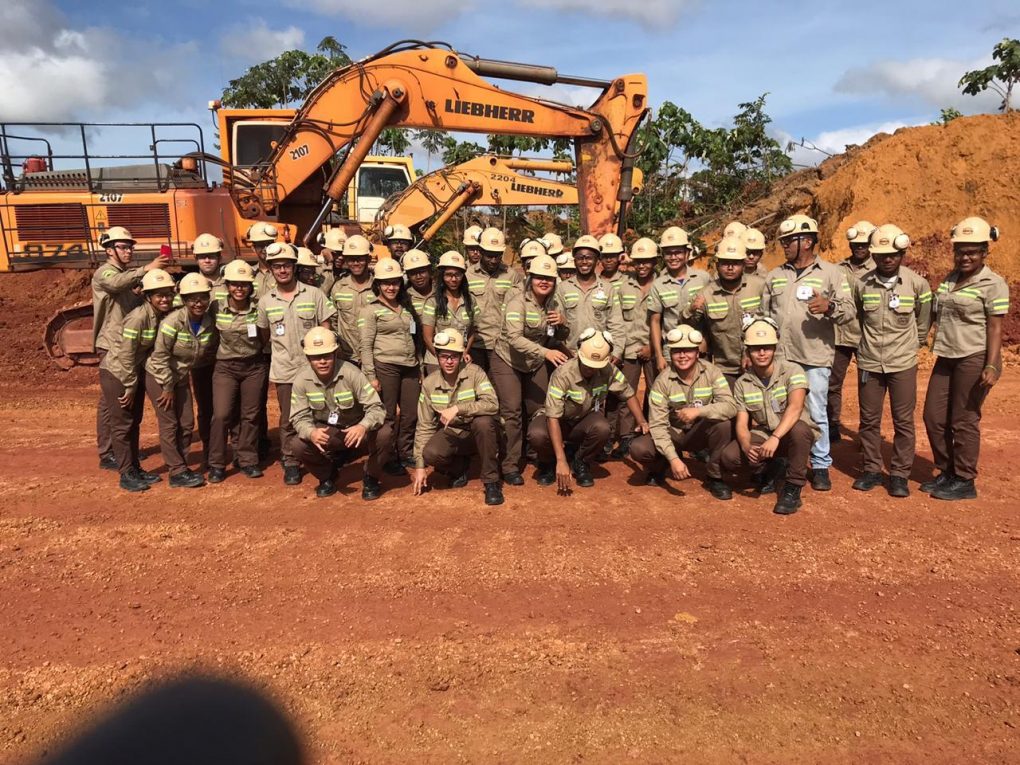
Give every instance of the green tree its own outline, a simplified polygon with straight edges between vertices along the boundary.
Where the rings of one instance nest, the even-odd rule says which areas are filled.
[[[1020,39],[1003,38],[993,49],[992,58],[997,62],[983,69],[966,72],[958,83],[964,94],[976,95],[990,88],[1001,97],[1000,111],[1007,113],[1013,110],[1011,101],[1013,89],[1020,81]]]
[[[485,153],[485,149],[481,146],[472,142],[459,142],[454,139],[451,138],[445,143],[442,158],[445,165],[454,165],[472,159]]]
[[[448,136],[445,132],[439,130],[429,129],[420,129],[413,132],[414,138],[420,143],[427,153],[428,159],[428,168],[431,169],[431,160],[434,155],[441,154],[445,149]]]
[[[952,107],[948,107],[940,110],[940,116],[938,120],[932,122],[931,124],[937,126],[944,126],[956,118],[963,116],[960,111]]]
[[[406,154],[410,147],[410,140],[405,129],[388,127],[383,129],[375,143],[374,149],[374,153],[383,155],[398,156]]]
[[[223,92],[221,100],[225,106],[237,108],[284,108],[304,101],[310,92],[334,70],[350,64],[351,60],[346,51],[346,47],[330,35],[320,41],[314,54],[298,50],[285,51],[271,60],[254,65],[238,78],[231,80]]]

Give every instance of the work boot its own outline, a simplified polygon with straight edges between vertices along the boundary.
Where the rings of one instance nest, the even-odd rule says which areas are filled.
[[[594,481],[589,464],[576,456],[571,466],[572,471],[578,486],[586,488],[594,486]]]
[[[226,477],[226,473],[224,469],[215,467],[209,469],[207,479],[210,484],[219,483],[224,481]]]
[[[493,482],[488,482],[484,484],[485,504],[493,506],[504,504],[504,498],[501,487],[501,484],[498,480]]]
[[[939,489],[950,483],[955,479],[955,475],[950,471],[947,470],[940,473],[933,479],[920,484],[919,490],[924,493],[932,493],[935,489]]]
[[[450,488],[456,489],[465,487],[468,482],[468,476],[466,468],[464,472],[456,475],[450,476]]]
[[[523,486],[525,482],[523,477],[520,472],[514,471],[515,472],[510,472],[503,475],[503,482],[512,486]]]
[[[721,500],[732,500],[732,488],[724,481],[717,478],[711,478],[706,481],[705,486],[714,498]]]
[[[599,453],[595,457],[595,461],[601,464],[609,461],[612,455],[612,444],[607,442]]]
[[[883,482],[883,474],[876,472],[865,472],[853,481],[852,488],[855,490],[867,492],[882,484]]]
[[[973,479],[967,480],[954,476],[953,481],[931,491],[929,495],[940,500],[953,501],[971,499],[977,499],[977,494]]]
[[[131,492],[143,492],[149,489],[150,484],[142,479],[138,473],[137,469],[133,468],[121,474],[119,484],[121,489]]]
[[[302,480],[301,472],[299,466],[295,465],[284,465],[284,481],[285,485],[299,485]]]
[[[260,478],[264,475],[263,471],[256,465],[250,465],[240,468],[241,473],[250,479]]]
[[[148,484],[151,485],[161,482],[162,478],[155,473],[142,470],[140,466],[135,466],[135,470],[140,478]]]
[[[324,498],[333,495],[338,491],[333,478],[329,478],[320,481],[315,491],[317,497]]]
[[[811,485],[812,489],[816,491],[823,492],[830,491],[832,486],[828,468],[818,468],[812,470]]]
[[[777,457],[772,459],[756,477],[757,489],[759,495],[764,495],[776,493],[778,481],[785,476],[788,463],[784,458]]]
[[[110,470],[115,471],[119,469],[119,463],[115,456],[111,453],[101,455],[99,462],[99,469]]]
[[[614,460],[624,460],[629,454],[631,442],[633,441],[633,437],[624,437],[619,440],[619,445],[612,451],[611,456]]]
[[[169,484],[171,488],[197,488],[205,485],[205,480],[201,475],[190,470],[189,469],[169,477]]]
[[[382,491],[381,485],[378,479],[365,473],[363,480],[362,497],[363,500],[375,500],[381,495]]]
[[[801,493],[802,487],[792,485],[788,483],[785,484],[773,509],[774,514],[787,515],[795,513],[802,506]]]
[[[645,484],[650,486],[667,487],[666,474],[664,470],[658,470],[654,471],[649,471],[645,478]]]
[[[888,483],[887,492],[891,497],[900,498],[904,498],[908,497],[910,493],[906,477],[891,476]]]
[[[836,421],[831,421],[828,423],[830,444],[834,444],[839,442],[842,440],[842,436],[840,422]]]
[[[710,453],[708,449],[702,449],[692,453],[692,458],[698,462],[707,463],[710,458]]]
[[[400,459],[392,459],[383,464],[383,471],[389,475],[396,476],[406,475],[406,469]]]
[[[555,465],[548,463],[539,463],[535,478],[538,485],[543,487],[551,485],[556,482]]]

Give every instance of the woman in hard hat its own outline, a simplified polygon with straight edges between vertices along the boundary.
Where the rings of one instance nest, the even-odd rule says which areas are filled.
[[[427,253],[413,248],[404,255],[401,264],[407,279],[407,289],[415,309],[419,316],[423,313],[425,302],[432,296],[434,291],[432,271],[432,264]]]
[[[556,295],[557,271],[555,261],[549,256],[539,255],[530,263],[527,281],[522,290],[512,293],[506,303],[502,327],[491,362],[490,374],[499,399],[499,409],[505,432],[506,446],[502,467],[503,479],[508,484],[518,486],[525,482],[521,474],[523,443],[522,406],[528,423],[544,404],[551,368],[565,363],[569,358],[562,345],[570,333],[564,311]]]
[[[171,311],[175,293],[174,281],[168,272],[157,268],[144,273],[141,285],[144,302],[125,317],[120,334],[100,364],[99,381],[110,415],[112,447],[118,463],[121,489],[132,492],[142,492],[161,479],[154,474],[141,470],[139,459],[139,430],[143,412],[144,396],[139,384],[145,362],[155,343],[159,322]]]
[[[936,295],[935,333],[932,351],[937,358],[927,388],[923,419],[939,475],[920,486],[922,490],[941,500],[974,499],[977,495],[975,484],[979,452],[981,411],[985,398],[1000,378],[1003,366],[1001,352],[1002,320],[1010,308],[1009,288],[1004,279],[986,265],[990,242],[998,240],[999,230],[979,217],[968,217],[951,230],[955,267],[939,286]]]
[[[379,450],[389,458],[383,469],[393,475],[404,474],[413,463],[413,445],[418,397],[420,392],[421,322],[405,286],[403,269],[394,258],[383,258],[376,265],[373,288],[377,300],[366,305],[359,320],[361,332],[361,356],[362,370],[382,399],[387,416],[379,434]]]
[[[208,454],[210,442],[210,427],[212,415],[212,379],[214,371],[215,353],[209,353],[201,356],[192,368],[190,374],[192,390],[195,402],[198,431],[203,445],[203,464],[208,464]],[[221,302],[227,300],[227,289],[221,272],[223,241],[215,235],[204,233],[195,238],[192,249],[199,273],[207,279],[211,286],[210,300]]]
[[[423,325],[423,338],[427,353],[425,359],[426,374],[430,374],[438,369],[438,362],[433,340],[436,334],[450,328],[456,329],[466,340],[469,349],[474,339],[474,325],[477,306],[473,300],[465,277],[466,265],[462,256],[455,251],[448,251],[440,257],[438,268],[439,275],[434,294],[426,300],[421,313]],[[464,362],[470,362],[470,353]]]
[[[184,304],[162,319],[153,349],[145,364],[145,388],[157,415],[161,453],[169,473],[169,483],[172,488],[195,488],[205,484],[201,473],[189,470],[186,460],[194,426],[194,418],[189,380],[191,370],[199,360],[215,354],[214,321],[209,312],[211,286],[207,278],[197,273],[189,273],[181,280],[178,290]]]
[[[764,273],[759,271],[758,267],[766,249],[766,241],[763,233],[755,228],[748,228],[741,234],[740,239],[745,247],[745,276],[754,279],[760,279],[764,285]]]
[[[239,413],[235,458],[241,473],[249,478],[259,478],[264,474],[259,466],[258,439],[260,418],[264,417],[262,392],[268,384],[270,362],[257,326],[258,312],[252,288],[256,277],[252,267],[239,258],[227,264],[223,273],[229,297],[223,301],[216,301],[210,312],[214,317],[218,338],[213,384],[213,415],[210,432],[208,482],[220,483],[226,478],[228,431],[234,422],[235,412]]]

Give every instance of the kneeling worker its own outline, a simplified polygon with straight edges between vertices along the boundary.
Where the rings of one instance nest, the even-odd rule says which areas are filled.
[[[460,488],[467,484],[468,457],[477,452],[481,463],[480,477],[484,485],[486,505],[500,505],[504,502],[499,469],[499,444],[497,423],[498,401],[493,387],[481,366],[463,362],[466,348],[463,335],[457,329],[447,328],[433,336],[439,369],[425,377],[419,399],[413,453],[416,466],[412,474],[414,494],[419,495],[427,486],[428,466],[450,477],[451,487]]]
[[[309,363],[294,379],[291,394],[290,422],[297,435],[292,442],[293,453],[311,474],[320,481],[315,495],[326,498],[336,492],[335,477],[339,467],[364,453],[368,454],[361,497],[366,500],[376,499],[381,495],[379,454],[376,448],[376,434],[385,419],[381,400],[366,376],[356,366],[340,359],[337,354],[339,345],[334,332],[322,327],[314,327],[304,335],[303,349]]]
[[[543,409],[534,417],[528,429],[528,441],[537,454],[539,466],[536,482],[544,487],[556,481],[559,491],[569,490],[571,472],[581,488],[594,485],[589,462],[601,454],[610,436],[611,427],[605,413],[607,393],[624,402],[637,424],[634,432],[647,433],[649,428],[635,396],[635,392],[618,369],[611,364],[613,339],[609,332],[588,328],[581,334],[577,355],[557,368],[551,376]],[[566,442],[576,446],[577,450],[572,462],[568,462],[565,447]]]
[[[819,434],[818,426],[812,420],[805,403],[809,388],[806,374],[800,366],[792,362],[774,360],[778,337],[775,322],[768,319],[759,319],[750,323],[744,333],[744,344],[751,366],[736,382],[734,391],[740,409],[736,418],[736,439],[727,446],[722,455],[722,464],[729,472],[737,472],[743,467],[750,466],[755,469],[759,494],[774,493],[776,481],[785,467],[786,475],[784,486],[773,511],[785,515],[794,513],[801,505],[801,490],[805,483],[811,447]]]

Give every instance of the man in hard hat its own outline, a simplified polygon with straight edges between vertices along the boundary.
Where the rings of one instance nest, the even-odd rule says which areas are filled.
[[[265,255],[267,247],[276,241],[279,235],[277,227],[271,223],[257,222],[250,226],[247,232],[246,239],[252,247],[258,259],[258,266],[256,270],[256,277],[253,288],[256,300],[273,288],[273,278]]]
[[[555,259],[560,255],[564,253],[563,241],[561,236],[553,232],[546,232],[540,237],[543,243],[549,256]]]
[[[566,318],[571,330],[567,340],[567,348],[576,350],[580,333],[589,327],[603,332],[608,332],[613,346],[613,365],[618,364],[622,358],[626,339],[619,298],[613,285],[596,272],[596,267],[600,253],[597,239],[589,235],[583,235],[577,239],[572,248],[572,255],[576,271],[574,275],[560,280],[557,285],[557,293],[566,312]]]
[[[561,282],[572,277],[576,274],[576,266],[573,258],[573,254],[564,252],[557,256],[555,260],[557,267],[558,279]]]
[[[419,400],[413,453],[415,462],[412,478],[413,493],[418,496],[428,485],[428,468],[432,467],[449,477],[451,487],[460,488],[467,484],[467,473],[470,455],[477,454],[480,460],[480,473],[487,505],[503,504],[499,460],[498,401],[493,387],[483,369],[474,364],[464,362],[466,340],[458,330],[448,327],[435,334],[433,340],[439,368],[424,379]]]
[[[476,225],[471,225],[465,229],[462,241],[464,249],[464,255],[469,267],[477,264],[480,262],[482,250],[479,243],[480,237],[484,229],[480,226]]]
[[[777,493],[777,482],[785,476],[785,483],[773,509],[775,514],[786,515],[796,512],[802,506],[801,491],[805,482],[811,446],[820,432],[805,406],[809,383],[803,369],[795,363],[776,359],[778,340],[776,324],[771,318],[757,318],[749,324],[744,333],[744,342],[749,362],[748,370],[737,380],[734,390],[739,409],[735,420],[735,439],[726,446],[721,457],[722,466],[729,472],[738,472],[748,467],[753,470],[759,495]]]
[[[528,238],[522,241],[519,253],[522,274],[527,275],[529,265],[532,260],[539,255],[548,255],[544,240]]]
[[[482,253],[479,263],[470,265],[467,272],[469,290],[478,307],[475,344],[471,349],[471,355],[475,363],[488,372],[491,358],[503,324],[503,305],[509,293],[522,284],[522,278],[519,272],[506,266],[503,261],[506,245],[504,234],[496,228],[486,228],[479,237],[479,243]]]
[[[832,463],[828,430],[827,401],[830,372],[835,356],[835,325],[855,320],[856,315],[848,281],[844,271],[836,265],[821,260],[816,253],[818,242],[818,225],[814,219],[798,213],[780,223],[778,237],[787,262],[768,273],[763,300],[763,314],[775,320],[779,327],[779,354],[785,360],[795,362],[805,369],[809,383],[808,406],[812,419],[819,425],[820,435],[812,447],[811,465],[812,469],[811,486],[816,491],[831,491],[830,467]]]
[[[835,354],[830,376],[827,400],[827,414],[830,443],[835,443],[841,440],[842,389],[851,359],[856,355],[861,336],[861,328],[859,320],[837,325],[835,331]],[[868,221],[862,219],[849,228],[846,233],[851,255],[838,264],[844,271],[852,291],[864,275],[875,268],[875,262],[869,253],[869,239],[876,226]]]
[[[280,242],[268,246],[265,255],[272,273],[274,286],[259,298],[257,324],[264,345],[271,348],[270,381],[274,383],[280,411],[280,445],[285,485],[298,485],[301,481],[301,471],[291,446],[295,435],[290,419],[291,389],[295,378],[305,366],[302,342],[304,335],[315,326],[328,327],[336,311],[319,289],[300,283],[296,277],[297,251],[292,245]]]
[[[740,239],[744,233],[748,228],[744,223],[734,220],[727,224],[727,225],[724,229],[723,238],[733,238]]]
[[[755,228],[748,228],[742,233],[740,238],[745,248],[745,264],[744,273],[747,278],[753,281],[759,279],[764,286],[764,278],[759,268],[759,264],[764,254],[766,246],[766,240],[763,233]]]
[[[296,272],[298,281],[308,286],[318,289],[320,286],[319,264],[314,254],[310,249],[299,245],[296,249],[298,254],[298,259],[296,263]]]
[[[665,486],[665,472],[668,467],[674,480],[683,480],[690,477],[689,469],[680,456],[681,451],[695,452],[708,449],[706,487],[715,498],[725,500],[732,499],[732,490],[722,478],[720,459],[723,450],[732,438],[732,418],[737,414],[737,406],[726,379],[715,365],[699,358],[699,349],[703,341],[702,333],[691,326],[684,324],[670,330],[666,337],[671,365],[657,377],[649,393],[649,434],[635,439],[631,445],[630,456],[647,468],[646,482],[651,485]]]
[[[601,455],[610,435],[610,424],[605,415],[607,398],[610,394],[625,403],[637,423],[636,432],[648,433],[648,425],[636,400],[634,392],[621,373],[612,363],[612,338],[602,330],[590,327],[581,333],[576,357],[557,367],[550,378],[544,405],[532,420],[527,431],[528,442],[535,451],[538,459],[537,483],[543,487],[556,482],[559,491],[569,491],[572,474],[579,487],[590,487],[594,485],[590,462]],[[567,458],[567,444],[576,450],[572,460]]]
[[[291,391],[292,403],[289,421],[294,434],[292,452],[305,468],[319,481],[315,496],[323,498],[337,493],[336,478],[339,468],[364,454],[368,455],[363,478],[362,499],[375,500],[381,493],[381,476],[380,455],[376,447],[376,436],[384,418],[383,406],[378,394],[361,370],[338,357],[339,346],[335,334],[326,327],[313,327],[304,335],[301,347],[307,361],[294,378]]]
[[[94,272],[91,282],[93,309],[93,346],[101,362],[121,334],[124,317],[143,302],[139,286],[144,274],[154,269],[164,269],[170,262],[169,256],[160,255],[146,265],[135,268],[129,268],[134,255],[136,241],[126,228],[116,226],[108,229],[100,236],[100,243],[105,251],[107,260]],[[118,470],[118,463],[113,450],[110,416],[105,397],[101,394],[98,402],[96,429],[100,469]]]
[[[625,253],[623,243],[618,235],[611,233],[607,233],[598,239],[600,271],[600,278],[616,287],[625,279],[626,275],[621,269],[621,260]]]
[[[338,335],[343,358],[360,367],[360,334],[356,326],[363,307],[375,298],[372,288],[373,282],[373,274],[369,267],[372,246],[364,236],[353,235],[344,241],[343,250],[343,260],[348,273],[337,278],[330,293],[330,298],[336,310],[333,322],[333,329]]]
[[[399,263],[405,254],[411,249],[413,241],[413,237],[408,227],[401,224],[393,224],[395,225],[386,226],[383,232],[383,242],[389,251],[392,257]]]
[[[652,348],[655,355],[656,369],[660,372],[666,370],[669,365],[664,349],[663,339],[670,330],[691,319],[692,311],[691,305],[708,281],[708,273],[687,266],[692,252],[688,233],[680,227],[672,226],[663,231],[658,244],[667,270],[655,279],[647,304]]]
[[[225,283],[221,272],[224,244],[222,239],[210,233],[203,233],[198,235],[192,245],[192,251],[199,273],[208,280],[211,286],[211,300],[227,300],[227,293]]]
[[[411,249],[403,256],[402,264],[407,280],[407,290],[418,316],[422,316],[425,303],[434,293],[433,268],[428,254],[421,250]]]
[[[324,265],[321,277],[320,289],[328,296],[332,294],[332,288],[336,281],[347,273],[343,255],[343,248],[347,235],[343,228],[336,227],[319,234],[320,252]]]

